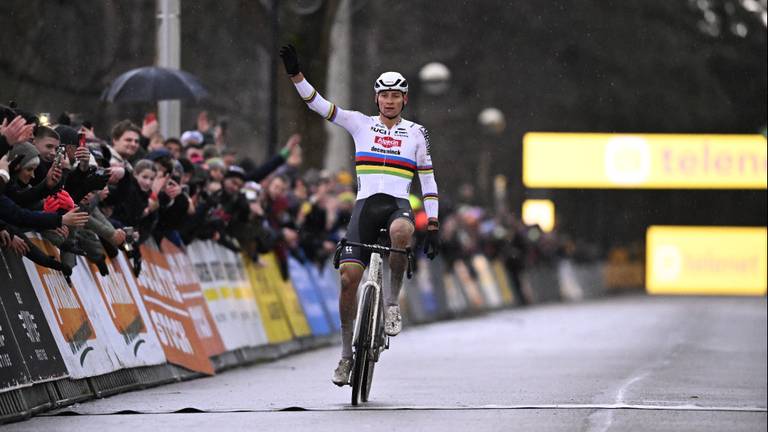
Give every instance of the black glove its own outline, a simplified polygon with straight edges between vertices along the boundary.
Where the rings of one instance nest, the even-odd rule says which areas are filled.
[[[439,237],[439,229],[428,229],[426,235],[424,242],[424,252],[430,260],[434,259],[438,254],[440,244]]]
[[[280,57],[282,58],[286,71],[289,76],[294,76],[300,73],[300,67],[297,54],[295,49],[291,44],[284,46],[280,49]]]

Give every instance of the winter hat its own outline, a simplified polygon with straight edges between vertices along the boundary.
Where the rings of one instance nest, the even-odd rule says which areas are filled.
[[[22,158],[17,165],[21,168],[39,164],[39,152],[35,146],[28,142],[23,142],[12,147],[8,155],[8,160],[14,160],[17,156],[22,155]]]
[[[224,162],[223,159],[219,158],[220,157],[216,157],[214,158],[206,159],[205,164],[208,168],[209,169],[217,169],[224,170],[226,167]]]
[[[68,145],[79,146],[79,138],[77,130],[69,126],[61,125],[57,125],[55,130],[59,135],[61,144]]]
[[[145,158],[153,161],[157,161],[158,159],[165,158],[172,158],[171,152],[164,148],[160,148],[149,153]]]
[[[202,147],[204,140],[203,134],[198,131],[185,131],[181,136],[180,141],[184,147],[190,146],[190,145],[198,147]]]
[[[227,178],[234,177],[238,177],[244,181],[246,180],[246,175],[245,171],[240,167],[235,165],[231,165],[228,169],[224,176],[225,180]]]

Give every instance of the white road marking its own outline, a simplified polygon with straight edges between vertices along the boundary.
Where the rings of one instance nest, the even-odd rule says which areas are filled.
[[[625,410],[689,411],[707,411],[755,413],[768,412],[766,407],[711,406],[688,405],[657,405],[635,404],[532,404],[498,405],[485,405],[443,406],[397,406],[363,405],[357,406],[352,410],[387,411],[459,411],[482,410],[600,410],[608,411]],[[270,409],[235,408],[231,409],[214,409],[208,410],[192,407],[183,408],[186,410],[193,409],[206,413],[259,412],[277,412],[300,411],[326,412],[341,411],[351,408],[351,406],[323,407],[292,407],[277,407]],[[142,414],[165,414],[176,413],[181,410],[130,410]],[[77,408],[69,407],[64,409],[42,414],[39,416],[47,416],[58,415],[62,413],[78,413]],[[97,413],[87,412],[82,415],[105,415],[116,414],[116,412],[107,412]]]

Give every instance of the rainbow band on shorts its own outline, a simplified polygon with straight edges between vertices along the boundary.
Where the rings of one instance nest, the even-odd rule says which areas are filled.
[[[357,265],[361,267],[362,269],[366,269],[364,263],[360,260],[353,258],[346,258],[341,260],[340,261],[340,266],[345,265]]]

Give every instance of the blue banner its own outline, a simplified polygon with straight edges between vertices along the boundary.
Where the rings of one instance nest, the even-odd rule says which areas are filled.
[[[322,299],[316,286],[316,282],[310,273],[310,270],[293,257],[289,257],[288,263],[290,278],[296,292],[313,335],[327,335],[331,333],[331,328],[330,321],[324,309]]]
[[[315,266],[310,266],[310,272],[315,278],[326,311],[335,332],[339,332],[341,326],[339,308],[340,282],[337,270],[333,268],[331,261],[329,259],[319,271]]]

